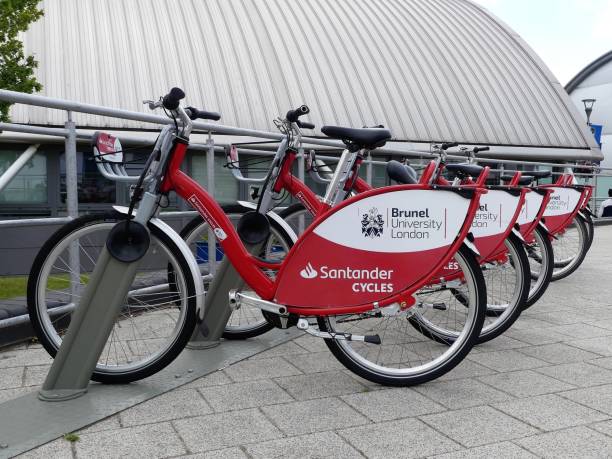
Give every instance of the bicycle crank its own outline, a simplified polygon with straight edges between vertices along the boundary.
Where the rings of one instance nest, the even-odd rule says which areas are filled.
[[[348,333],[330,333],[312,329],[307,319],[302,318],[298,320],[297,328],[311,335],[319,338],[339,340],[356,341],[360,341],[372,344],[380,345],[382,341],[379,335],[356,335]]]

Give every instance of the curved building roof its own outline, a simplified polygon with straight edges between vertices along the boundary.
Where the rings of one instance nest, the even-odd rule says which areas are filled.
[[[43,0],[45,16],[24,35],[25,49],[41,62],[37,74],[45,95],[114,107],[144,111],[141,99],[157,97],[176,84],[186,91],[189,103],[222,112],[224,124],[274,131],[273,118],[304,102],[311,107],[310,120],[318,126],[329,124],[356,126],[383,124],[390,127],[397,141],[428,142],[448,140],[477,144],[588,149],[595,145],[563,88],[534,52],[508,27],[479,6],[468,0],[312,0],[299,2],[280,0]],[[62,112],[20,106],[12,110],[14,122],[61,126],[66,118]],[[77,124],[90,127],[143,128],[141,123],[76,114]]]

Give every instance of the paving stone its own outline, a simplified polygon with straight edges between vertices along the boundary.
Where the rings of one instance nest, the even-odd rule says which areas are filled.
[[[523,342],[532,345],[538,345],[554,343],[568,340],[566,335],[546,329],[537,328],[533,329],[515,329],[514,324],[506,333],[506,335]]]
[[[177,434],[169,423],[160,423],[99,432],[83,435],[75,445],[78,457],[89,458],[116,458],[120,457],[139,458],[159,458],[183,454],[187,452]]]
[[[429,425],[456,441],[467,447],[480,446],[484,444],[509,440],[535,434],[538,430],[499,411],[488,406],[484,406],[424,416],[420,418]]]
[[[483,382],[517,397],[527,397],[557,392],[574,388],[575,386],[536,372],[531,370],[525,370],[523,371],[511,372],[488,376],[480,377],[478,379]]]
[[[612,369],[612,357],[605,357],[603,358],[595,359],[588,362],[591,364],[604,368],[608,369]]]
[[[264,441],[283,437],[282,432],[276,427],[260,412],[256,409],[245,410],[228,412],[174,421],[174,425],[191,452],[199,452],[215,450],[239,445]]]
[[[18,459],[72,459],[73,457],[71,446],[71,443],[61,438],[15,457]]]
[[[275,379],[275,382],[282,387],[297,400],[304,400],[329,397],[366,391],[367,387],[361,384],[356,380],[341,371],[327,372],[293,376]]]
[[[42,385],[44,382],[50,369],[51,365],[40,365],[36,366],[29,366],[25,368],[25,375],[24,386],[31,386]]]
[[[189,390],[171,391],[128,409],[120,414],[121,420],[123,426],[131,426],[166,421],[183,418],[191,416],[198,416],[211,413],[212,409],[195,389]]]
[[[329,352],[329,350],[323,339],[313,337],[309,335],[305,334],[293,340],[293,342],[302,347],[306,350],[312,353],[321,352],[325,351]]]
[[[200,392],[216,412],[228,411],[281,403],[292,402],[293,398],[279,386],[270,380],[258,380],[232,384],[200,388]]]
[[[582,324],[564,325],[551,328],[550,330],[566,335],[574,339],[587,339],[605,336],[609,336],[612,334],[612,330],[600,327],[595,324],[593,325],[580,323]]]
[[[185,385],[178,388],[178,390],[199,388],[204,387],[214,386],[232,383],[232,380],[222,371],[216,371],[203,377],[197,379]]]
[[[345,368],[333,355],[329,350],[323,352],[311,353],[287,358],[294,366],[298,368],[304,373],[314,373],[325,372],[335,370],[340,370]]]
[[[270,441],[253,445],[248,445],[244,448],[253,459],[267,459],[280,458],[284,459],[319,458],[363,458],[362,455],[335,433],[331,432],[322,432],[302,436]]]
[[[543,313],[534,314],[532,317],[538,320],[548,322],[554,325],[567,325],[579,323],[583,320],[580,315],[573,313],[573,314],[568,312],[564,313],[556,312],[547,312]],[[544,296],[548,296],[548,290]],[[539,306],[533,306],[537,308]]]
[[[297,368],[280,357],[252,360],[244,360],[228,367],[224,371],[233,381],[238,382],[251,380],[264,379],[302,374]]]
[[[502,335],[488,342],[475,346],[469,353],[477,354],[494,352],[520,348],[524,347],[528,344],[512,338],[508,336]]]
[[[556,343],[539,346],[534,346],[522,349],[518,352],[520,352],[547,362],[555,364],[561,364],[575,362],[580,362],[597,358],[599,355],[575,347],[569,346],[563,343]]]
[[[444,411],[444,407],[409,388],[397,388],[343,396],[342,399],[354,408],[375,422],[378,422]]]
[[[612,437],[612,420],[608,420],[603,422],[592,424],[588,426],[590,428],[598,431]]]
[[[515,350],[506,350],[504,351],[500,351],[474,354],[470,353],[467,358],[494,370],[502,372],[526,369],[535,368],[548,365],[550,364],[539,359],[528,356]]]
[[[536,459],[536,456],[517,445],[510,442],[507,441],[468,449],[439,455],[433,456],[429,459],[488,459],[492,458],[499,459]]]
[[[612,438],[582,426],[569,429],[537,435],[527,438],[520,439],[515,441],[519,445],[529,450],[540,457],[553,459],[562,458],[582,458],[580,459],[612,457]]]
[[[612,415],[612,384],[607,385],[578,389],[571,391],[561,393],[560,395],[571,400],[603,412],[609,415]]]
[[[292,341],[289,341],[270,349],[251,357],[252,360],[258,359],[275,357],[282,356],[291,356],[309,353],[310,352]]]
[[[533,329],[542,330],[554,326],[548,322],[538,319],[528,315],[530,309],[528,309],[527,312],[523,312],[519,318],[512,326],[510,330],[528,330]]]
[[[78,431],[77,433],[80,435],[92,433],[107,430],[112,430],[121,428],[119,419],[119,415],[115,415],[93,424],[85,428]]]
[[[23,380],[24,368],[20,367],[14,368],[7,368],[0,370],[0,389],[9,389],[22,387]]]
[[[581,340],[569,341],[568,344],[585,350],[591,352],[605,356],[612,356],[612,339],[609,337],[600,337],[594,338]]]
[[[495,404],[494,407],[533,426],[546,431],[556,430],[606,420],[608,416],[597,411],[585,407],[556,395],[543,395],[524,399]]]
[[[470,379],[460,380],[435,382],[413,387],[416,391],[437,402],[451,409],[456,409],[489,404],[495,402],[508,400],[514,397],[476,380]]]
[[[612,382],[612,371],[587,362],[578,362],[539,368],[534,370],[570,384],[582,387],[587,387],[600,385]]]
[[[468,359],[463,359],[459,365],[458,365],[449,372],[436,379],[436,381],[454,380],[494,374],[497,373],[493,370]]]
[[[367,426],[341,430],[338,433],[359,450],[367,457],[372,459],[409,458],[423,457],[461,449],[460,445],[441,434],[417,419],[413,418],[380,423]]]
[[[18,398],[29,393],[37,391],[40,387],[36,386],[34,387],[23,387],[0,390],[0,403],[10,400]]]
[[[181,456],[180,455],[180,459],[248,459],[248,457],[240,448],[234,447],[232,448],[226,448],[218,450]]]
[[[340,428],[365,424],[369,421],[347,404],[336,398],[327,398],[270,406],[261,408],[264,413],[284,432],[288,435],[299,435]]]
[[[8,351],[0,352],[0,368],[23,367],[30,365],[38,365],[51,364],[52,360],[48,353],[44,349],[40,348],[41,349],[32,349]]]

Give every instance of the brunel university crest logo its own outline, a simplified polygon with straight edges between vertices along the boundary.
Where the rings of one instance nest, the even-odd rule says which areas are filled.
[[[363,216],[361,221],[362,229],[362,233],[364,237],[374,238],[379,237],[383,234],[384,226],[385,221],[380,213],[378,213],[378,210],[375,206],[367,211]]]

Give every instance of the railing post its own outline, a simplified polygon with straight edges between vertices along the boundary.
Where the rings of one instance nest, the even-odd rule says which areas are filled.
[[[73,120],[71,111],[67,111],[67,119],[65,126],[68,132],[65,141],[65,163],[66,185],[66,197],[67,213],[69,217],[73,219],[78,218],[78,173],[76,143],[76,126]],[[72,302],[79,296],[80,278],[80,270],[79,249],[77,241],[70,244],[69,253],[69,261],[71,285]]]
[[[207,183],[208,191],[213,197],[215,194],[215,178],[214,174],[215,170],[215,162],[214,139],[213,140],[210,130],[206,144],[208,147],[206,155],[207,175]],[[208,256],[209,274],[214,276],[217,267],[216,258],[216,237],[209,225],[208,236]]]
[[[366,181],[368,185],[372,186],[373,174],[373,170],[372,157],[370,152],[368,152],[368,154],[366,166]]]
[[[304,148],[300,147],[298,150],[298,179],[304,183],[305,183],[305,161],[306,159],[304,153]],[[305,231],[305,219],[303,213],[301,213],[298,218],[298,224],[299,236]]]

